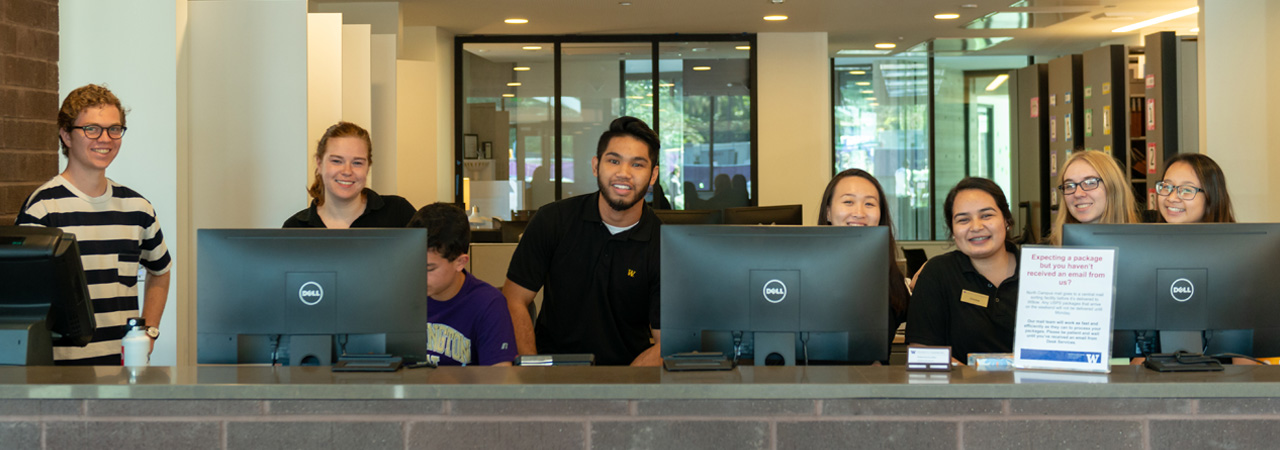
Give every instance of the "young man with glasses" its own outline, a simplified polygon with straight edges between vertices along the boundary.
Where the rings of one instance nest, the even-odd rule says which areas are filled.
[[[84,347],[54,347],[56,364],[77,365],[121,365],[121,340],[127,331],[126,319],[140,315],[137,293],[139,265],[147,269],[145,301],[141,316],[145,319],[152,342],[159,336],[158,327],[168,294],[172,264],[152,205],[138,193],[107,178],[104,173],[119,152],[126,129],[124,111],[118,98],[106,88],[91,84],[73,90],[63,102],[57,118],[62,153],[67,159],[66,169],[36,190],[25,203],[16,221],[17,225],[55,227],[76,235],[98,326],[91,343]]]

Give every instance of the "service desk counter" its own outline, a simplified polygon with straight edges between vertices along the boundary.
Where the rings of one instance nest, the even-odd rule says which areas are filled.
[[[1116,366],[1111,374],[1024,371],[990,372],[964,368],[941,374],[909,373],[902,367],[741,367],[732,371],[668,373],[655,368],[603,367],[487,367],[402,370],[394,373],[334,373],[319,367],[198,366],[131,369],[118,367],[0,367],[0,448],[63,448],[140,443],[159,448],[838,448],[877,447],[910,448],[1143,448],[1180,447],[1274,448],[1280,437],[1280,367],[1228,366],[1224,372],[1163,374],[1131,366]]]

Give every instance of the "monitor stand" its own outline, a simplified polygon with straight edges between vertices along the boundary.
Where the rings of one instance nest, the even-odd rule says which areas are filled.
[[[0,322],[0,365],[38,366],[43,365],[53,365],[53,356],[51,336],[45,320],[41,319],[34,321],[8,321]]]
[[[333,353],[333,335],[290,335],[288,349],[290,366],[329,366],[333,365],[332,357]]]
[[[796,364],[795,354],[796,334],[788,332],[757,332],[753,334],[754,346],[754,362],[755,366],[774,365],[780,365],[775,363],[770,365],[767,360],[770,355],[779,355],[783,360],[783,365],[792,366]]]
[[[1204,349],[1203,335],[1201,331],[1161,331],[1159,334],[1161,353],[1167,354],[1182,351],[1198,354],[1202,353]]]

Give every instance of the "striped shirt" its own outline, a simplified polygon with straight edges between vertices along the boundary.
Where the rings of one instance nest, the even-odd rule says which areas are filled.
[[[126,318],[139,316],[138,284],[139,264],[153,275],[162,275],[171,269],[171,261],[152,205],[135,191],[109,180],[106,192],[100,197],[89,197],[59,174],[37,189],[26,202],[16,221],[16,225],[55,227],[76,236],[95,313],[97,328],[90,344],[85,347],[54,347],[54,358],[60,364],[121,365],[122,338],[127,331]]]

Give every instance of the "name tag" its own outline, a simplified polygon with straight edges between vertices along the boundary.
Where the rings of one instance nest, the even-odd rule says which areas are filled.
[[[965,303],[976,305],[984,308],[988,306],[989,296],[966,290],[963,290],[960,300]]]

